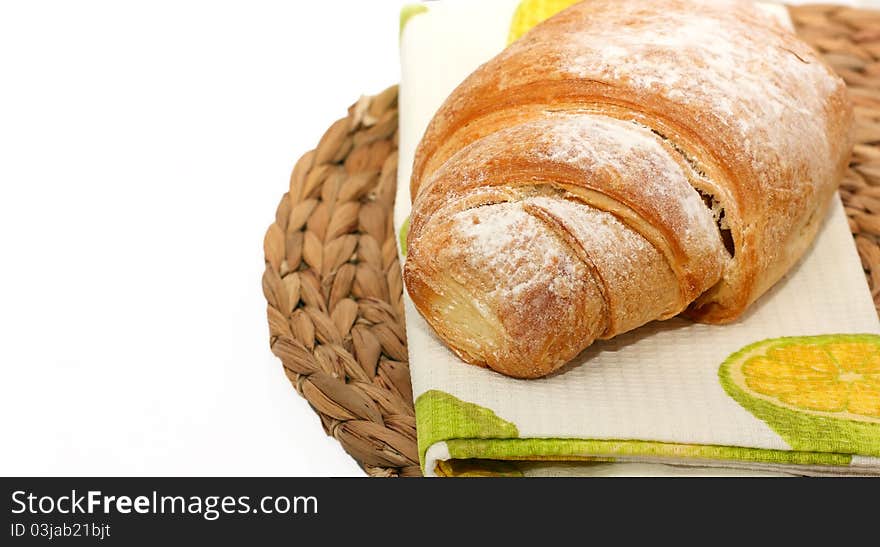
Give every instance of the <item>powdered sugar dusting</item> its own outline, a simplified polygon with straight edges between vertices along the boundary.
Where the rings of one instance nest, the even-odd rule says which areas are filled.
[[[598,115],[566,115],[552,118],[535,128],[535,154],[547,160],[570,164],[585,171],[594,172],[604,169],[626,172],[633,179],[624,181],[622,185],[632,185],[631,180],[644,180],[637,190],[645,200],[663,207],[674,208],[677,214],[683,216],[678,235],[692,248],[706,247],[708,239],[717,237],[717,229],[711,212],[705,206],[699,195],[691,186],[682,168],[660,144],[659,137],[638,124]]]
[[[592,256],[594,265],[603,270],[607,281],[618,284],[637,271],[637,263],[643,261],[645,256],[661,257],[655,248],[642,237],[610,214],[593,208],[587,205],[573,203],[564,199],[545,197],[537,197],[527,201],[550,212],[566,226],[582,245],[585,251]],[[606,249],[613,252],[605,253]]]
[[[667,263],[666,258],[643,237],[609,213],[597,210],[587,205],[557,198],[539,197],[528,200],[533,205],[547,212],[560,222],[588,256],[603,282],[609,319],[607,335],[618,334],[670,313],[678,313],[687,304],[680,297],[677,278]]]
[[[494,272],[496,277],[509,280],[495,287],[490,296],[494,299],[515,299],[532,289],[547,287],[558,296],[566,297],[576,283],[581,283],[586,272],[567,251],[562,245],[540,222],[525,211],[521,203],[505,203],[461,212],[454,216],[455,227],[466,240],[468,252],[461,258],[469,263],[470,268]],[[537,248],[543,252],[536,253]]]
[[[646,131],[641,131],[629,124],[605,116],[591,115],[554,116],[552,124],[548,124],[545,131],[537,137],[542,141],[536,149],[538,155],[549,160],[579,165],[585,162],[598,166],[603,165],[617,165],[621,158],[632,153],[649,149],[655,152],[660,150],[652,135]],[[678,166],[671,160],[666,167],[674,171]],[[609,149],[606,145],[612,145]]]
[[[828,158],[831,152],[825,139],[824,117],[816,115],[823,111],[828,97],[841,85],[805,46],[788,35],[788,30],[747,2],[710,0],[670,1],[666,10],[640,2],[615,2],[613,9],[602,7],[606,2],[592,1],[584,16],[564,18],[554,24],[562,33],[534,33],[520,44],[514,44],[509,55],[516,55],[520,47],[536,52],[553,51],[546,61],[565,78],[582,78],[630,88],[637,94],[661,97],[674,103],[700,106],[703,116],[725,126],[737,135],[746,156],[758,171],[776,166],[816,165],[811,157]],[[815,169],[809,176],[817,185],[825,174]]]

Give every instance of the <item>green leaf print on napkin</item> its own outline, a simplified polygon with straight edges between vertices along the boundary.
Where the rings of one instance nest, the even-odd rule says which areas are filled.
[[[430,390],[419,396],[415,403],[417,423],[419,454],[423,461],[426,450],[435,443],[457,438],[480,439],[496,438],[501,439],[518,438],[519,432],[515,425],[498,417],[493,410],[463,401],[445,392],[437,390]]]
[[[410,224],[410,217],[407,217],[404,221],[400,229],[399,234],[399,240],[401,252],[404,257],[407,255],[407,240]]]

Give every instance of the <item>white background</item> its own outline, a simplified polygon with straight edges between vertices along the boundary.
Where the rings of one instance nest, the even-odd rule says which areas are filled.
[[[0,475],[364,475],[333,439],[325,436],[316,415],[294,391],[268,347],[268,330],[261,287],[263,237],[298,155],[314,147],[324,130],[362,93],[375,93],[398,81],[398,1],[131,1],[8,1],[0,3],[0,441]]]
[[[276,359],[269,352],[264,300],[261,292],[262,240],[294,163],[361,92],[375,93],[398,80],[398,11],[403,0],[335,1],[31,1],[0,2],[0,371],[0,475],[363,475],[357,466],[321,429],[318,419],[287,382]]]

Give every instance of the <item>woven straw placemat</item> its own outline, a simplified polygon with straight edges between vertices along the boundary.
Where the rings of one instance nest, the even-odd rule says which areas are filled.
[[[264,241],[266,267],[261,284],[267,300],[271,350],[280,358],[288,379],[319,416],[324,427],[370,476],[420,476],[401,298],[403,288],[392,219],[397,171],[397,89],[396,85],[373,97],[363,97],[348,109],[348,115],[332,124],[314,149],[302,156],[293,169],[289,191],[283,196]],[[840,190],[876,306],[880,309],[880,50],[880,12],[832,6],[803,6],[790,9],[800,35],[819,50],[848,83],[856,114],[856,144],[850,168]]]

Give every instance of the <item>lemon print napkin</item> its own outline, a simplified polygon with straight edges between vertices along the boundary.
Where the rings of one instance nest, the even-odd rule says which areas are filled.
[[[770,475],[880,474],[880,326],[839,198],[835,200],[823,229],[806,257],[737,323],[724,326],[700,325],[679,318],[653,323],[617,338],[597,343],[556,374],[537,380],[518,380],[463,363],[440,342],[405,295],[408,339],[422,468],[427,476]],[[436,108],[467,75],[537,23],[574,3],[570,0],[483,0],[476,2],[446,0],[408,6],[401,14],[400,168],[395,220],[403,241],[410,209],[409,178],[415,149]],[[788,18],[784,8],[768,5],[768,17]]]

